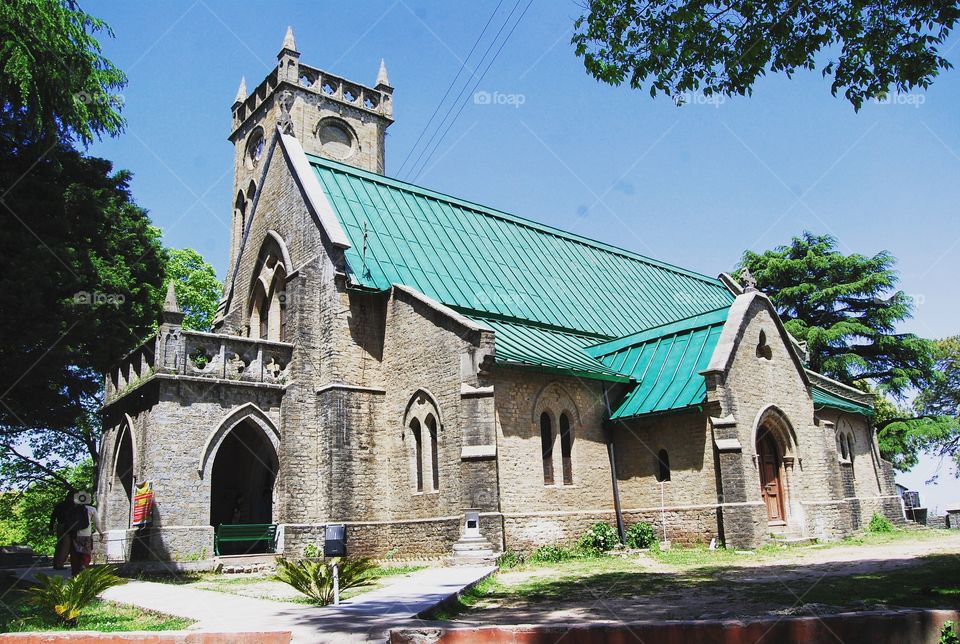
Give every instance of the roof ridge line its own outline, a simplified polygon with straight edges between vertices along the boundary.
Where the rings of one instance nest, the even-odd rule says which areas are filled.
[[[574,329],[528,319],[485,311],[454,305],[445,305],[463,315],[470,317],[509,323],[533,327],[582,337],[590,339],[595,339],[609,338],[603,342],[617,339],[606,335],[583,331],[584,330]]]
[[[421,194],[426,197],[453,202],[479,212],[565,239],[606,252],[619,255],[714,285],[724,286],[719,279],[623,248],[571,232],[490,206],[421,186],[392,177],[382,175],[311,154],[306,152],[308,160],[344,173],[363,177],[378,183],[390,185],[399,189]]]
[[[616,342],[625,342],[640,335],[650,333],[662,328],[678,325],[696,318],[703,317],[725,310],[729,310],[731,304],[698,313],[669,322],[653,326],[605,341],[594,344],[584,348],[586,350],[595,349],[605,344]],[[673,332],[675,334],[681,332],[715,325],[720,323],[719,321],[715,322],[704,322],[694,327],[678,329]],[[652,336],[655,337],[664,337],[662,336]]]

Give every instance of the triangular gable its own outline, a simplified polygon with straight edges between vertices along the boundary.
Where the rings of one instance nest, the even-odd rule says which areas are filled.
[[[810,381],[801,359],[796,352],[793,339],[786,330],[778,314],[767,296],[760,291],[749,291],[737,296],[730,308],[728,317],[710,362],[704,371],[704,375],[715,373],[726,373],[732,364],[736,351],[750,321],[748,314],[755,302],[767,309],[776,327],[781,340],[793,362],[804,384],[809,387]]]

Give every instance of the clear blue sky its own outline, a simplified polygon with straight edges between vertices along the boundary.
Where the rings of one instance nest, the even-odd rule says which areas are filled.
[[[928,92],[882,104],[868,104],[857,114],[846,101],[831,97],[828,84],[817,72],[762,79],[752,96],[711,104],[696,99],[680,109],[666,98],[650,99],[646,92],[604,86],[588,77],[569,43],[578,3],[541,0],[533,3],[477,90],[515,97],[506,104],[477,104],[470,95],[460,115],[416,182],[712,275],[732,269],[744,249],[765,250],[805,230],[835,235],[844,251],[871,254],[886,249],[898,257],[903,289],[917,298],[916,317],[901,329],[934,338],[960,333],[957,268],[960,251],[960,71],[945,72]],[[227,141],[231,106],[241,75],[252,88],[272,69],[287,25],[293,25],[302,62],[372,86],[382,56],[395,89],[395,120],[387,142],[387,175],[409,178],[397,173],[497,2],[422,2],[414,0],[339,3],[293,2],[248,3],[189,0],[158,3],[84,2],[82,7],[110,23],[117,39],[103,41],[106,54],[131,77],[124,93],[127,134],[92,146],[92,152],[134,172],[133,195],[163,230],[166,245],[197,248],[223,276],[228,255],[233,149]],[[960,485],[952,480],[923,491],[931,506],[960,505]],[[504,0],[482,44],[466,64],[471,69],[515,3]],[[960,38],[948,42],[948,58],[960,65]],[[928,459],[908,484],[923,482],[932,467]]]

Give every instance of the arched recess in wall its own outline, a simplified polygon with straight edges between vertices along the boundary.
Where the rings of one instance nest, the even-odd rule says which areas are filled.
[[[567,389],[557,381],[552,381],[543,387],[536,396],[531,415],[531,422],[538,424],[541,415],[545,410],[550,410],[553,416],[558,420],[562,413],[566,413],[573,424],[579,428],[581,421],[579,411],[576,404]]]
[[[575,464],[573,458],[573,447],[578,431],[581,426],[581,418],[577,406],[569,392],[557,381],[549,383],[541,389],[535,400],[532,411],[533,434],[540,436],[540,454],[544,485],[560,484],[573,486]]]
[[[271,229],[267,234],[261,247],[254,269],[249,291],[247,311],[248,325],[248,336],[273,341],[285,341],[287,298],[286,292],[287,278],[292,272],[289,253],[281,236]]]
[[[409,400],[404,411],[402,441],[408,444],[405,450],[408,454],[412,487],[417,492],[434,492],[439,490],[441,484],[439,451],[442,437],[443,422],[439,405],[433,395],[424,389],[418,389]]]
[[[225,416],[207,438],[199,456],[197,471],[201,479],[209,479],[213,458],[228,433],[242,423],[247,422],[259,428],[267,441],[272,446],[274,453],[279,454],[280,442],[280,432],[265,412],[253,403],[246,403]]]

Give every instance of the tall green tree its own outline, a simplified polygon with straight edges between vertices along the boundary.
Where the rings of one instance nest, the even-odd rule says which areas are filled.
[[[117,93],[125,84],[125,76],[102,55],[95,34],[110,32],[104,23],[84,12],[71,0],[11,0],[0,4],[0,224],[0,288],[5,296],[0,332],[0,479],[28,484],[32,475],[58,480],[60,466],[90,456],[95,466],[99,425],[96,414],[103,371],[146,337],[160,310],[154,294],[162,278],[165,260],[158,233],[129,194],[130,173],[114,170],[108,160],[87,157],[74,148],[102,135],[118,135],[123,125]]]
[[[931,342],[911,334],[897,333],[896,326],[912,316],[913,301],[897,288],[898,280],[894,257],[885,251],[869,257],[858,254],[846,255],[837,250],[837,242],[833,237],[805,232],[790,243],[762,253],[745,252],[740,263],[740,270],[747,268],[757,281],[757,287],[769,296],[790,334],[807,344],[810,368],[848,384],[861,380],[873,381],[881,390],[900,396],[910,387],[922,389],[932,378],[934,364]]]
[[[113,34],[104,22],[82,11],[76,2],[68,0],[7,0],[0,4],[0,102],[6,115],[19,117],[28,137],[35,141],[76,140],[87,144],[96,136],[119,134],[124,123],[119,111],[122,101],[119,92],[126,83],[126,76],[103,56],[96,33]]]
[[[222,294],[222,284],[217,278],[214,268],[196,251],[189,248],[168,250],[168,256],[163,287],[156,295],[159,302],[165,294],[167,282],[173,281],[180,309],[186,314],[183,323],[184,328],[202,331],[210,331]]]
[[[952,463],[954,475],[960,478],[960,335],[934,341],[935,375],[925,388],[920,391],[913,402],[913,409],[899,409],[883,418],[877,418],[878,435],[882,453],[891,455],[895,466],[901,469],[908,469],[917,462],[917,453],[924,452]]]
[[[807,0],[733,0],[717,3],[694,0],[587,0],[585,13],[576,21],[573,43],[589,74],[606,83],[648,89],[652,97],[662,92],[681,102],[685,93],[698,91],[729,96],[751,94],[756,80],[770,72],[791,76],[800,70],[818,70],[832,80],[831,91],[834,96],[841,92],[857,111],[865,100],[882,97],[892,91],[905,92],[929,86],[940,72],[953,66],[939,51],[960,17],[960,4],[955,0],[864,0],[856,2],[833,0],[814,2]]]

